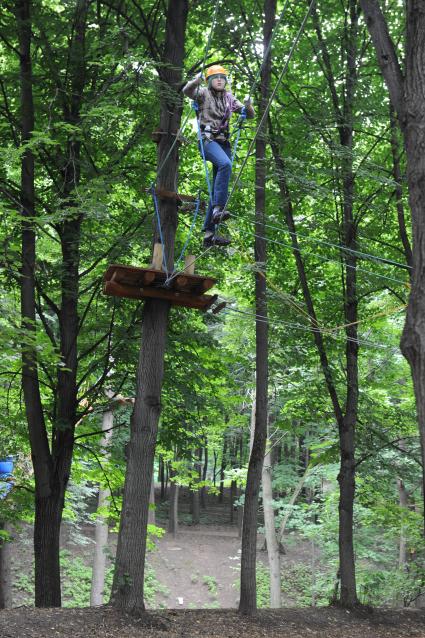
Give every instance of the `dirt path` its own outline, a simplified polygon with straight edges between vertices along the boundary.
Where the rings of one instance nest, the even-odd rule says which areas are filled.
[[[175,539],[167,532],[157,543],[157,550],[149,555],[148,562],[153,568],[160,583],[168,589],[168,595],[159,594],[157,598],[160,605],[169,608],[193,608],[236,607],[238,600],[238,592],[235,585],[239,577],[240,563],[240,541],[235,527],[228,525],[209,525],[192,527],[180,526],[179,534]]]

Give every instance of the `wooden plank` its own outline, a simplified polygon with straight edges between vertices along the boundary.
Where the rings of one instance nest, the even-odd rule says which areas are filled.
[[[163,271],[150,268],[145,268],[116,264],[109,266],[104,276],[104,281],[116,281],[128,285],[132,284],[138,286],[143,285],[147,285],[153,282],[157,281],[161,283],[166,280],[166,275]]]
[[[130,286],[111,281],[106,281],[104,285],[104,292],[109,295],[133,299],[152,298],[162,299],[170,302],[174,305],[176,305],[198,309],[205,310],[216,300],[217,295],[202,295],[197,297],[186,293],[161,288],[145,287],[138,288],[134,286]]]
[[[185,266],[184,267],[184,272],[189,275],[194,275],[195,273],[195,268],[196,256],[192,255],[186,255],[184,261]]]
[[[113,281],[125,285],[132,285],[138,287],[151,284],[160,285],[166,281],[166,273],[161,270],[149,268],[143,268],[116,264],[109,266],[104,276],[104,281]],[[170,285],[171,289],[194,294],[200,294],[212,288],[216,284],[216,279],[209,277],[205,277],[198,275],[190,275],[183,272],[171,278]]]
[[[161,243],[155,243],[154,246],[152,260],[152,269],[158,270],[162,270],[163,258],[163,247]]]

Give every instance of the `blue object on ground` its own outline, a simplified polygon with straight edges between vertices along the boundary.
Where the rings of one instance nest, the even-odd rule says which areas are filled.
[[[13,472],[14,464],[13,457],[5,457],[7,458],[0,459],[0,477],[3,475],[8,475],[12,473]]]

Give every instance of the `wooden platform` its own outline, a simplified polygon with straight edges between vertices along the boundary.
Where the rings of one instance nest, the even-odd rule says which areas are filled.
[[[210,277],[205,277],[183,272],[172,278],[168,286],[164,285],[167,278],[165,271],[148,268],[143,268],[118,264],[114,264],[109,267],[104,275],[104,293],[108,295],[136,299],[154,298],[167,300],[176,305],[203,310],[207,310],[217,299],[217,295],[205,295],[204,293],[215,285],[216,280]]]

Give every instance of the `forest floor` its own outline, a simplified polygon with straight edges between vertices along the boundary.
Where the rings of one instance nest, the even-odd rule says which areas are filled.
[[[123,638],[196,638],[201,636],[207,638],[319,638],[384,638],[425,637],[425,614],[423,610],[383,610],[351,612],[334,608],[322,608],[262,610],[252,618],[242,617],[234,610],[168,610],[149,612],[138,618],[121,614],[107,607],[94,608],[66,609],[38,609],[22,608],[0,611],[0,637],[5,638]]]
[[[208,500],[206,509],[201,510],[201,524],[192,526],[188,494],[183,493],[179,500],[180,517],[177,537],[167,533],[155,541],[156,549],[148,554],[148,562],[160,587],[151,599],[149,611],[140,618],[119,614],[109,607],[87,608],[90,585],[90,568],[93,550],[93,525],[64,524],[61,547],[69,554],[68,565],[81,561],[72,581],[64,574],[64,602],[68,608],[58,609],[35,609],[30,606],[33,598],[32,581],[32,542],[30,525],[23,526],[13,545],[13,571],[16,584],[13,596],[15,608],[0,612],[0,638],[128,638],[192,637],[249,638],[269,637],[302,638],[310,637],[343,638],[374,638],[415,636],[425,638],[425,611],[420,609],[359,610],[351,612],[331,607],[301,607],[302,600],[288,578],[289,586],[283,593],[283,608],[279,610],[261,610],[251,620],[236,613],[239,596],[238,585],[240,565],[240,540],[236,523],[236,511],[231,512],[229,502],[219,506],[215,497]],[[309,542],[287,537],[285,544],[286,553],[282,557],[282,571],[287,575],[300,569],[314,577],[315,567]],[[157,504],[157,524],[166,528],[167,502]],[[258,560],[266,567],[267,553],[260,550],[264,540],[258,535]],[[115,553],[116,534],[110,534],[110,555]],[[84,579],[86,584],[78,587]]]

